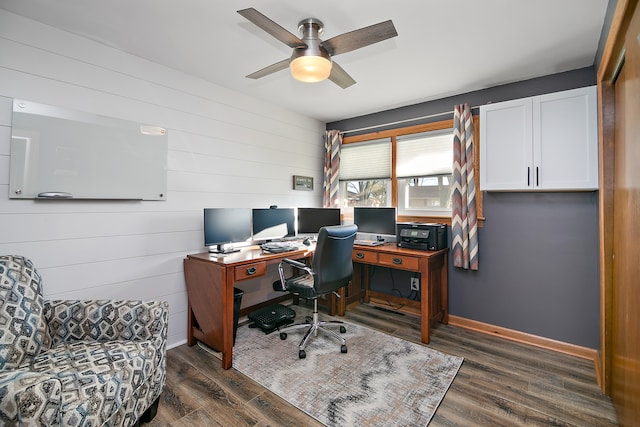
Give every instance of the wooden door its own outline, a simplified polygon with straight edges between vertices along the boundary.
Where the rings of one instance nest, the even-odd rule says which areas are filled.
[[[603,330],[601,342],[603,389],[611,394],[621,426],[637,425],[640,415],[640,122],[640,13],[637,0],[619,0],[607,43],[609,49],[598,71],[601,100],[600,120],[601,128],[601,176],[600,199],[601,227],[600,231],[601,247]]]
[[[640,14],[637,8],[625,37],[625,62],[620,74],[615,83],[615,115],[613,242],[613,296],[612,375],[612,399],[617,409],[620,425],[632,425],[640,419],[640,249],[640,164],[640,83],[640,46],[637,38],[640,34]]]

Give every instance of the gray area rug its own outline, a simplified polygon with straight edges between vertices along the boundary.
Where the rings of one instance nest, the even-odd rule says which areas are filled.
[[[233,367],[308,414],[328,426],[424,426],[428,424],[462,364],[463,358],[447,355],[420,344],[413,343],[362,326],[346,323],[347,332],[343,335],[347,340],[348,353],[343,354],[337,341],[319,333],[306,348],[306,359],[298,359],[298,345],[304,330],[292,331],[283,342],[277,332],[266,335],[262,331],[244,326],[238,329],[236,343],[233,350]],[[295,320],[302,321],[306,313],[296,307],[298,313]]]

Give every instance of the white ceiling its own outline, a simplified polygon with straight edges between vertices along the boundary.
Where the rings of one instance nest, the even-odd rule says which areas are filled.
[[[608,0],[395,0],[262,0],[0,0],[0,8],[94,40],[209,81],[271,102],[325,122],[338,120],[592,65],[599,40]],[[236,10],[253,7],[297,36],[298,21],[312,16],[325,24],[323,39],[391,19],[399,36],[334,58],[356,80],[356,84],[344,90],[329,81],[309,84],[293,81],[287,69],[255,81],[244,76],[290,56],[291,49],[247,21]]]

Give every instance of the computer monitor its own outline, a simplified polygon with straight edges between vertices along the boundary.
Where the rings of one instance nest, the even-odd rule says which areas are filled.
[[[268,240],[272,240],[295,235],[295,208],[266,208],[264,209],[252,209],[252,221],[253,239],[257,241]]]
[[[340,214],[340,208],[298,208],[297,212],[298,216],[298,234],[317,234],[320,228],[324,226],[341,225]]]
[[[227,253],[239,251],[233,248],[232,244],[235,243],[250,241],[251,237],[251,208],[204,208],[204,245],[209,247],[209,252],[216,253]]]
[[[396,209],[393,207],[354,207],[354,222],[358,227],[358,234],[369,234],[377,237],[396,236]]]

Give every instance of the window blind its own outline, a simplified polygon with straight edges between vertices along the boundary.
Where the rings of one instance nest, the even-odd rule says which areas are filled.
[[[449,129],[443,132],[433,132],[409,135],[397,138],[397,153],[396,174],[398,178],[419,177],[452,173],[453,155],[453,130]]]
[[[349,144],[341,146],[339,180],[343,181],[381,179],[391,179],[391,140],[388,138],[362,143]]]

